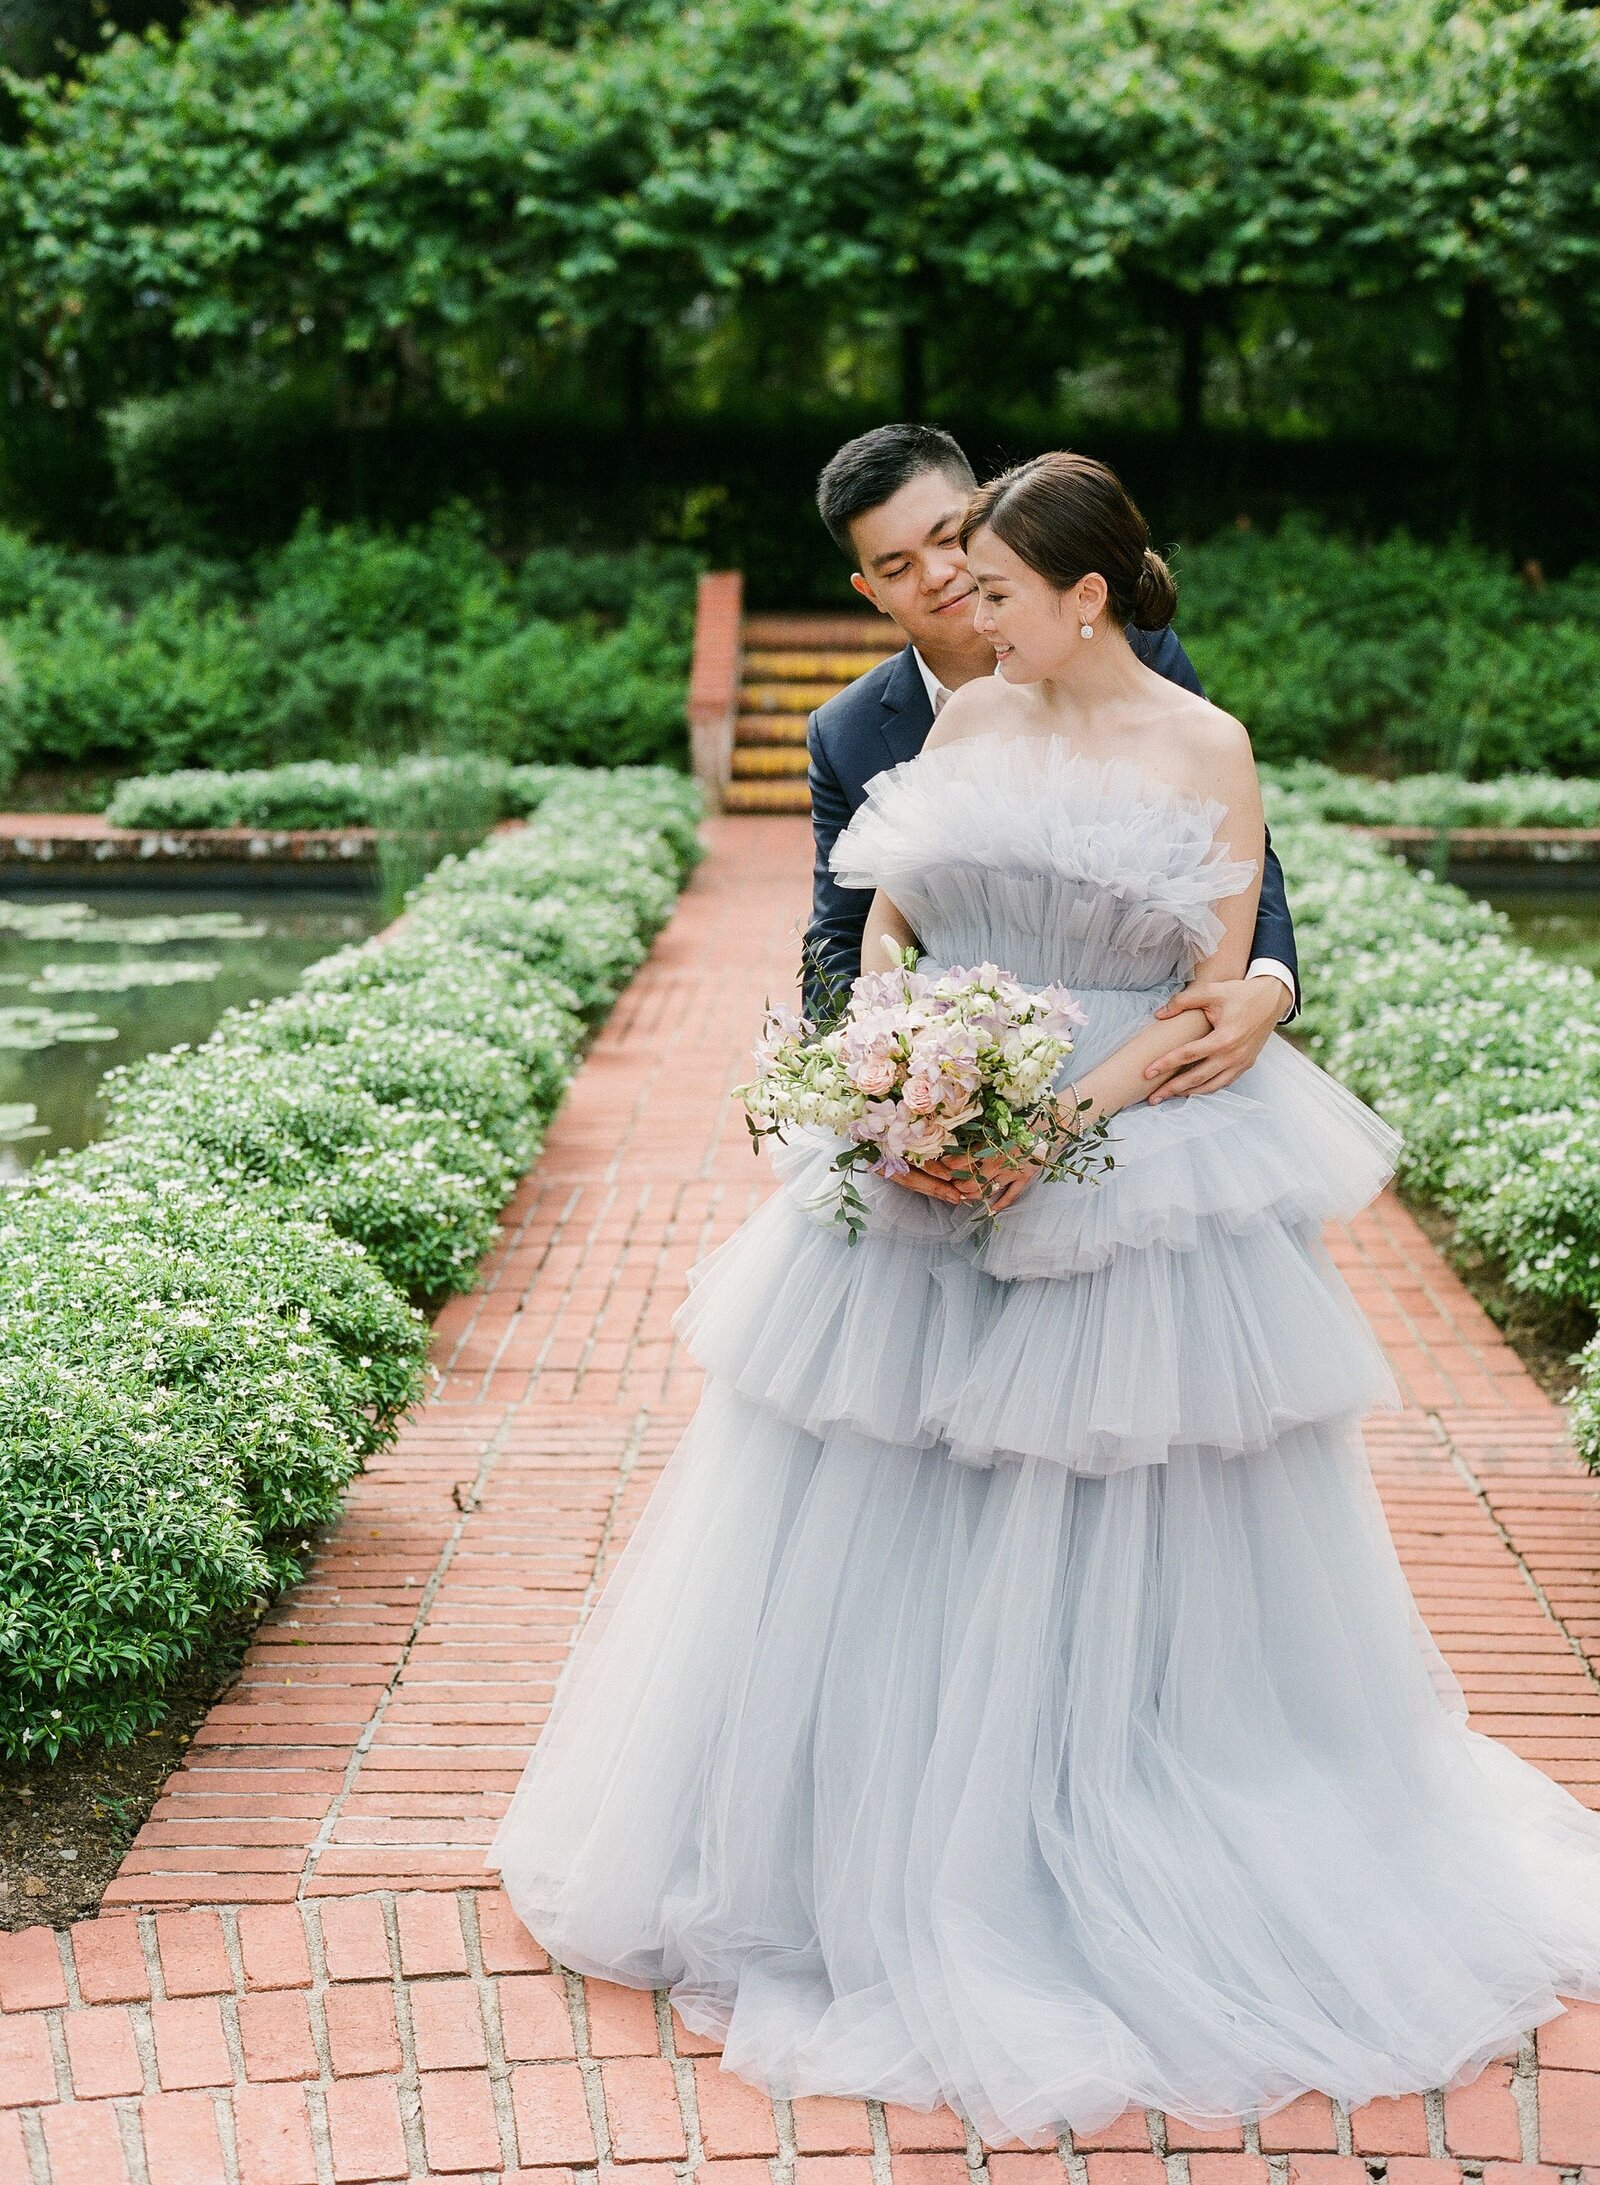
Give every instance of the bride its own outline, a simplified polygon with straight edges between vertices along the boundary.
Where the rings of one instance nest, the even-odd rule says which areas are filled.
[[[1065,982],[1089,1016],[1067,1068],[1091,1114],[1111,1115],[1115,1169],[1095,1185],[1014,1177],[992,1226],[948,1173],[920,1193],[868,1176],[869,1228],[854,1248],[833,1220],[835,1139],[815,1131],[774,1153],[781,1188],[694,1269],[674,1327],[707,1374],[703,1396],[580,1638],[540,1742],[489,1853],[519,1914],[561,1965],[621,1983],[667,1987],[684,2022],[723,2043],[725,2065],[779,2095],[831,2093],[958,2108],[991,2141],[1096,2129],[1134,2104],[1198,2123],[1268,2112],[1315,2088],[1352,2104],[1469,2079],[1569,1997],[1600,1998],[1600,1817],[1466,1722],[1462,1693],[1417,1613],[1389,1537],[1358,1432],[1365,1413],[1398,1400],[1382,1355],[1319,1237],[1375,1196],[1393,1168],[1395,1134],[1278,1037],[1229,1089],[1150,1106],[1147,1068],[1200,1027],[1153,1013],[1196,974],[1242,975],[1264,851],[1259,793],[1244,728],[1141,666],[1122,627],[1170,617],[1172,582],[1116,478],[1086,458],[1056,453],[1012,470],[974,496],[963,534],[999,672],[956,693],[918,756],[879,773],[831,859],[842,883],[874,890],[865,962],[905,938],[935,967],[993,961],[1028,983]]]

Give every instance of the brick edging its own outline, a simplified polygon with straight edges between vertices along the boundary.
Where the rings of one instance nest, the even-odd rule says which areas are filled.
[[[378,854],[375,828],[356,826],[333,829],[114,827],[95,814],[0,814],[0,870],[62,867],[73,869],[160,865],[371,865]]]
[[[743,579],[739,570],[703,573],[698,585],[693,656],[686,708],[694,773],[705,789],[710,810],[720,810],[731,770],[740,688]]]

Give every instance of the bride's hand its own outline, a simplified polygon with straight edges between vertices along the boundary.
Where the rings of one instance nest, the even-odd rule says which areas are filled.
[[[1042,1164],[1034,1159],[1018,1165],[997,1154],[974,1159],[957,1155],[939,1165],[951,1171],[963,1200],[974,1201],[986,1198],[990,1212],[998,1212],[1010,1205],[1037,1176]]]
[[[949,1159],[942,1159],[894,1176],[890,1180],[919,1195],[931,1197],[946,1203],[959,1204],[975,1194],[970,1186],[958,1185],[954,1179],[954,1169],[965,1173],[967,1165],[963,1159],[953,1164]]]
[[[1010,1171],[1000,1190],[991,1197],[989,1204],[991,1213],[998,1213],[1011,1205],[1036,1178],[1040,1172],[1041,1163],[1031,1160],[1019,1169]]]

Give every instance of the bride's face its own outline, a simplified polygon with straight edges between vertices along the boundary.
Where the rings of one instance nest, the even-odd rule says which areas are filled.
[[[1060,592],[985,526],[970,537],[967,548],[968,566],[978,586],[974,627],[995,649],[998,674],[1011,683],[1028,683],[1059,676],[1071,668],[1080,625],[1077,592]]]

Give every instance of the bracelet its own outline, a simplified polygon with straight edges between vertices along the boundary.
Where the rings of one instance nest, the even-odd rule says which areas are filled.
[[[1081,1134],[1081,1126],[1078,1118],[1081,1104],[1077,1082],[1070,1080],[1068,1089],[1072,1099],[1072,1122],[1069,1135],[1075,1137]]]

